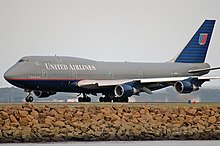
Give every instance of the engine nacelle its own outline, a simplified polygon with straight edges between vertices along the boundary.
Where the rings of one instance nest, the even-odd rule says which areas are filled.
[[[137,89],[136,89],[133,87],[127,84],[123,84],[121,85],[117,85],[114,90],[114,92],[117,98],[118,97],[129,97],[138,93]]]
[[[182,81],[180,81],[176,82],[174,86],[176,90],[180,93],[191,93],[193,91],[199,90],[199,87],[186,80]]]
[[[48,96],[52,95],[56,94],[56,92],[44,91],[43,91],[33,91],[34,95],[39,98],[50,97]]]

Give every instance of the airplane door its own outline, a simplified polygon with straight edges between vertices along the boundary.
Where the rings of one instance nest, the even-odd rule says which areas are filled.
[[[44,69],[42,71],[42,78],[47,78],[47,71],[48,70]]]

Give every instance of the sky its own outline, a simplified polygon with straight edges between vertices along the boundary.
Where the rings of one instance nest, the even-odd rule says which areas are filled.
[[[118,61],[141,62],[165,62],[170,60],[180,51],[181,51],[205,19],[213,19],[217,20],[206,60],[212,66],[220,66],[219,56],[220,52],[220,23],[217,22],[220,18],[219,0],[164,0],[71,0],[0,0],[0,87],[10,87],[11,85],[4,80],[3,76],[5,71],[19,60],[22,56],[34,56],[38,55],[43,56],[72,56],[104,61]],[[220,86],[220,80],[209,83],[205,83],[206,86]],[[213,71],[208,76],[220,76],[220,71]]]

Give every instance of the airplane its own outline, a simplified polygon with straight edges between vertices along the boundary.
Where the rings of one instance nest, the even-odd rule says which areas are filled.
[[[172,85],[180,94],[193,92],[198,90],[204,82],[214,79],[219,79],[219,77],[208,77],[203,75],[207,74],[212,70],[220,69],[220,67],[210,67],[209,63],[204,63],[215,23],[215,20],[205,20],[197,31],[181,52],[170,61],[162,63],[146,63],[124,62],[108,62],[98,61],[74,57],[54,56],[27,56],[22,58],[13,66],[5,72],[4,77],[9,83],[23,89],[29,95],[25,98],[26,102],[33,102],[33,95],[39,98],[48,97],[57,93],[58,92],[70,92],[83,94],[78,99],[79,102],[91,102],[91,98],[87,95],[96,95],[100,92],[103,96],[99,98],[99,102],[128,102],[130,97],[134,95],[138,95],[143,92],[151,94],[156,90],[164,88]]]

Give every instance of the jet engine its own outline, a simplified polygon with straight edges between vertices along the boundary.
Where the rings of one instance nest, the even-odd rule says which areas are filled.
[[[34,95],[39,98],[50,97],[48,96],[52,95],[56,94],[56,92],[44,91],[43,91],[33,91]]]
[[[191,93],[193,91],[199,90],[199,87],[186,80],[182,81],[179,81],[174,84],[175,89],[180,93]]]
[[[136,89],[133,87],[127,84],[123,84],[121,85],[117,85],[114,90],[114,92],[117,98],[118,97],[129,97],[138,93],[137,89]]]

